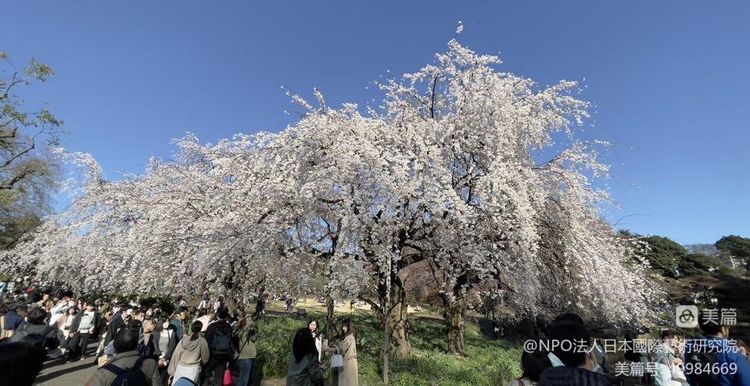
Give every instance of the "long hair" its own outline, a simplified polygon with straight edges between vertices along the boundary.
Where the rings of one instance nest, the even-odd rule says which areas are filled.
[[[298,330],[294,337],[293,344],[293,354],[296,362],[300,362],[304,357],[312,353],[316,358],[318,355],[318,353],[312,333],[307,326]]]
[[[308,327],[309,329],[309,325],[314,322],[316,323],[316,330],[313,332],[311,331],[313,335],[314,338],[318,338],[316,337],[320,336],[321,326],[319,322],[315,319],[310,319],[308,322]]]
[[[348,318],[343,320],[342,325],[342,330],[345,325],[347,328],[346,334],[345,332],[344,335],[345,336],[350,334],[355,335],[356,331],[353,322]]]

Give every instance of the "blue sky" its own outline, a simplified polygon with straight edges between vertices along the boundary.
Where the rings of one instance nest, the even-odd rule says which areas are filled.
[[[750,1],[697,2],[681,1],[322,1],[53,1],[13,0],[4,2],[0,36],[0,49],[8,52],[17,66],[34,57],[53,66],[58,75],[47,84],[24,89],[25,100],[32,105],[47,104],[66,124],[68,132],[62,140],[68,149],[93,153],[112,179],[124,173],[140,172],[149,156],[169,156],[173,148],[169,141],[189,131],[210,142],[237,132],[279,131],[294,119],[283,112],[293,107],[280,89],[282,85],[305,95],[318,86],[332,103],[367,101],[373,94],[364,88],[389,70],[394,74],[414,70],[431,61],[434,53],[443,50],[460,19],[466,27],[460,41],[477,51],[502,54],[503,69],[534,78],[543,85],[562,79],[585,80],[584,98],[596,104],[591,126],[582,136],[607,140],[614,144],[605,159],[614,167],[609,187],[620,208],[607,211],[610,220],[640,233],[667,235],[683,243],[712,242],[729,233],[750,236],[749,128],[750,93]]]

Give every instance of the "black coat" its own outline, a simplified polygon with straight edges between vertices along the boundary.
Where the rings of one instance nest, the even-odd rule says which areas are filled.
[[[122,328],[125,324],[122,318],[120,312],[117,313],[115,313],[106,328],[106,334],[104,338],[104,344],[105,346],[114,339],[114,337],[121,327]]]
[[[167,352],[162,353],[159,347],[160,336],[165,331],[156,331],[152,334],[152,338],[155,345],[155,353],[157,357],[164,353],[165,359],[170,360],[178,342],[177,340],[176,333],[173,328],[167,329],[173,331],[169,340]]]

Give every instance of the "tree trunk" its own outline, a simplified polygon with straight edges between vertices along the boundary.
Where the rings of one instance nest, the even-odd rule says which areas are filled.
[[[326,309],[326,332],[327,336],[331,337],[337,335],[338,331],[336,327],[336,324],[334,308],[335,305],[334,300],[329,293],[326,297],[325,303]]]
[[[406,358],[410,356],[411,350],[408,334],[409,325],[407,317],[407,305],[405,301],[406,293],[399,280],[392,280],[390,303],[387,307],[390,311],[386,321],[389,325],[390,337],[390,353],[398,358]]]
[[[467,307],[466,300],[462,298],[458,298],[447,302],[448,329],[447,340],[447,353],[465,355],[465,350],[464,334],[465,332],[465,318]]]

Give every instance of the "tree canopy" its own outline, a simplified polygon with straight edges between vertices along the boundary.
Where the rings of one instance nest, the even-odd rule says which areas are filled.
[[[726,252],[735,257],[746,259],[750,259],[750,238],[747,238],[735,235],[730,235],[723,237],[715,243],[716,248],[721,251]]]
[[[566,310],[612,324],[642,323],[653,315],[660,292],[646,277],[647,263],[640,253],[637,240],[617,234],[597,210],[609,200],[607,193],[595,187],[591,180],[606,176],[609,167],[597,160],[600,143],[576,140],[577,129],[588,116],[589,103],[576,98],[577,82],[566,81],[540,88],[533,80],[498,70],[499,57],[474,53],[454,39],[432,64],[379,85],[383,95],[380,106],[361,108],[351,102],[336,108],[327,105],[323,94],[315,90],[315,104],[290,94],[305,110],[299,121],[276,134],[240,135],[208,145],[189,134],[178,141],[174,160],[151,159],[145,173],[107,182],[95,160],[87,154],[61,152],[63,158],[85,169],[81,193],[69,209],[50,219],[15,249],[0,256],[4,268],[21,269],[35,265],[38,277],[75,283],[79,288],[178,294],[194,293],[208,285],[242,300],[259,291],[281,294],[325,293],[329,297],[356,296],[367,300],[390,328],[392,350],[402,356],[410,354],[403,271],[416,262],[429,267],[449,311],[454,338],[460,336],[466,296],[493,297],[517,317],[554,314]],[[553,155],[540,162],[539,154]]]
[[[0,249],[5,249],[13,245],[23,235],[41,223],[41,217],[48,213],[50,196],[56,186],[58,172],[56,164],[47,151],[48,145],[56,145],[62,123],[46,108],[34,109],[23,103],[19,88],[35,82],[45,82],[55,74],[49,66],[32,59],[23,70],[17,70],[5,52],[0,51],[0,120]]]

